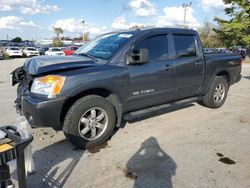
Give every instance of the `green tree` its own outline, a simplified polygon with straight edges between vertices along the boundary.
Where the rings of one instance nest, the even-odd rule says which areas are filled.
[[[239,45],[245,46],[250,44],[250,5],[249,0],[223,0],[226,5],[230,5],[223,11],[231,18],[229,20],[225,20],[215,16],[215,20],[218,24],[220,26],[216,29],[213,30],[218,34],[219,38],[223,41],[224,45],[228,47],[232,46]]]
[[[56,35],[57,36],[53,38],[52,45],[54,47],[62,47],[63,45],[62,40],[61,42],[61,37],[60,37],[62,33],[63,35],[63,29],[62,28],[58,28],[54,27],[53,29]]]
[[[12,39],[12,42],[22,42],[22,38],[18,37],[14,37],[16,38]]]
[[[55,33],[57,38],[60,38],[60,35],[64,33],[62,32],[64,32],[62,28],[58,28],[54,27],[53,29]]]
[[[223,46],[223,45],[220,39],[219,38],[217,33],[213,30],[214,28],[212,24],[208,22],[205,22],[203,26],[198,29],[198,31],[202,44],[203,47],[206,48],[212,48],[219,47]]]

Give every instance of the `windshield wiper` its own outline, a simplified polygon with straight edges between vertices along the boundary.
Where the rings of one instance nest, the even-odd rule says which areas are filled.
[[[90,58],[95,61],[97,61],[97,59],[91,55],[90,55],[86,53],[74,53],[74,55],[76,55],[85,56]]]

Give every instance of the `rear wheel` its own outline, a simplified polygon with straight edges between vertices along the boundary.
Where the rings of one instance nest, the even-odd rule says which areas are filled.
[[[88,149],[96,147],[102,144],[108,140],[112,134],[115,127],[116,119],[115,112],[114,108],[111,103],[104,98],[99,96],[94,95],[90,95],[82,98],[75,102],[66,115],[63,127],[63,130],[66,137],[72,144],[78,148],[83,149]]]
[[[227,97],[228,91],[228,84],[226,78],[222,76],[216,76],[213,80],[213,81],[209,89],[208,93],[204,96],[202,101],[199,102],[199,104],[200,104],[207,107],[213,108],[217,108],[221,107],[224,103]]]

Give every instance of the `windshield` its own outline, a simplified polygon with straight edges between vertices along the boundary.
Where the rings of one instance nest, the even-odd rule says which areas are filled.
[[[36,51],[36,49],[34,48],[27,48],[27,50],[32,51]]]
[[[21,50],[18,48],[10,48],[10,50]]]
[[[112,33],[114,34],[109,34],[103,35],[98,37],[86,44],[79,48],[75,53],[75,54],[79,55],[83,54],[87,54],[96,58],[105,59],[103,60],[108,60],[119,48],[125,44],[132,35],[131,33]]]
[[[60,49],[56,48],[50,50],[53,52],[60,51],[62,51]]]

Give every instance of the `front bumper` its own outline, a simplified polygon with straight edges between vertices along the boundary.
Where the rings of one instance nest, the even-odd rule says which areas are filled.
[[[35,56],[39,56],[39,53],[27,53],[26,56],[28,57]]]
[[[22,57],[24,55],[21,53],[9,53],[9,56],[12,57]]]
[[[21,105],[22,107],[22,111],[24,115],[32,127],[51,127],[56,130],[60,130],[62,126],[61,117],[61,113],[63,105],[65,101],[65,98],[49,99],[44,99],[36,98],[32,96],[24,96],[26,97],[22,97]]]

